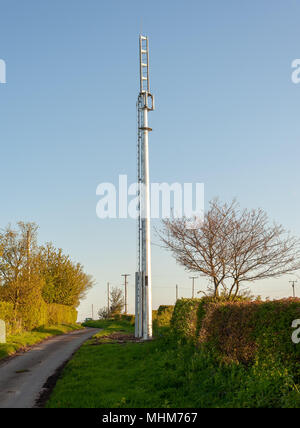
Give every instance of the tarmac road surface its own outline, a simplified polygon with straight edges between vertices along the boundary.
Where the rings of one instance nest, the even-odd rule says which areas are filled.
[[[85,341],[97,333],[100,329],[87,328],[83,330],[78,330],[71,333],[53,337],[35,346],[27,352],[18,354],[10,359],[0,364],[0,408],[30,408],[35,407],[36,402],[40,395],[43,391],[43,387],[49,377],[55,374],[56,370],[60,368]]]

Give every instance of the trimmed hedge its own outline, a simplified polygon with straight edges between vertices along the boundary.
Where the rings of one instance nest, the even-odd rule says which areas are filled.
[[[132,325],[134,325],[135,321],[135,316],[130,314],[122,314],[121,316],[121,320],[129,322]]]
[[[174,307],[173,305],[161,305],[156,312],[154,317],[153,318],[153,325],[154,329],[157,329],[170,326],[171,320],[173,315]]]
[[[197,339],[198,344],[203,344],[216,351],[218,355],[222,356],[222,359],[229,362],[233,361],[236,362],[248,363],[257,353],[258,347],[253,334],[256,321],[255,318],[256,310],[259,304],[258,302],[217,303],[207,302],[203,306],[203,316]]]
[[[178,338],[192,341],[199,346],[204,346],[216,353],[224,362],[240,362],[246,364],[253,363],[256,359],[281,362],[300,365],[300,346],[293,343],[291,339],[292,330],[291,326],[294,319],[300,319],[300,299],[286,299],[262,302],[263,301],[251,301],[229,302],[206,298],[201,299],[182,299],[177,301],[171,323],[173,332]]]
[[[15,311],[12,304],[8,302],[0,301],[0,319],[3,319],[6,323],[8,334],[15,334],[20,333],[23,331],[30,331],[36,328],[44,326],[49,326],[57,324],[75,324],[77,319],[77,312],[75,308],[69,306],[57,304],[46,304],[43,299],[37,297],[33,304],[20,307],[18,311]]]
[[[13,306],[11,303],[0,301],[0,319],[2,319],[6,324],[7,334],[11,334],[16,332],[17,328],[16,329],[16,324],[14,320],[14,313]]]
[[[162,316],[161,315],[168,312],[173,313],[174,307],[174,305],[160,305],[158,309],[157,308],[157,312],[158,316]]]
[[[47,305],[47,324],[49,325],[62,324],[75,324],[77,320],[77,311],[74,307],[58,304],[53,303]]]
[[[0,301],[0,319],[4,320],[5,322],[9,322],[9,320],[13,318],[14,313],[13,309],[13,305],[11,303]]]
[[[126,321],[129,322],[132,326],[135,322],[135,316],[130,314],[115,314],[111,319],[123,321]]]
[[[177,301],[173,313],[171,321],[171,327],[172,331],[176,334],[177,338],[181,340],[184,339],[194,341],[196,338],[199,326],[198,317],[199,308],[202,301],[202,299],[192,299],[182,298]]]
[[[39,293],[37,293],[30,296],[34,300],[28,300],[25,305],[21,305],[16,314],[16,318],[20,320],[22,326],[22,330],[30,331],[41,326],[47,325],[48,318],[47,309],[47,305]]]

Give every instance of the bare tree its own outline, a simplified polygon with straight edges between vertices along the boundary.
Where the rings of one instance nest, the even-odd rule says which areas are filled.
[[[113,287],[110,293],[110,312],[112,316],[121,313],[124,307],[124,302],[123,291],[120,289],[116,287],[114,289]]]
[[[99,319],[106,319],[112,317],[121,313],[123,309],[124,305],[124,301],[123,294],[122,290],[116,287],[110,291],[109,300],[109,309],[106,307],[99,309],[98,313]]]
[[[98,310],[98,316],[100,320],[104,320],[109,318],[110,316],[110,314],[107,307],[104,307]]]
[[[229,297],[235,297],[239,294],[241,285],[261,279],[274,278],[300,269],[300,240],[293,237],[280,225],[270,224],[266,213],[262,209],[252,210],[240,210],[239,206],[235,200],[231,204],[221,203],[215,199],[210,202],[210,207],[202,220],[194,218],[192,224],[184,218],[179,219],[175,218],[163,220],[163,227],[160,233],[160,237],[165,245],[173,254],[178,263],[182,265],[189,271],[195,271],[202,275],[210,278],[213,285],[213,294],[219,297],[220,291]]]

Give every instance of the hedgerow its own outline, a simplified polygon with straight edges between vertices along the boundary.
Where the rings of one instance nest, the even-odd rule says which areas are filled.
[[[47,325],[64,324],[75,324],[77,320],[77,311],[74,307],[58,304],[53,304],[48,304],[47,307]]]
[[[292,330],[291,326],[294,319],[300,319],[300,299],[286,299],[262,302],[263,301],[249,301],[245,300],[233,302],[229,302],[222,299],[205,298],[201,299],[181,299],[177,301],[171,322],[173,332],[179,338],[189,340],[201,347],[205,347],[212,351],[227,363],[239,363],[250,364],[256,361],[270,360],[299,366],[300,346],[293,343],[291,339]]]
[[[75,324],[77,319],[77,312],[75,308],[69,306],[56,304],[46,304],[41,297],[37,296],[33,304],[22,305],[16,310],[14,309],[12,304],[8,302],[0,301],[0,318],[6,322],[7,334],[16,334],[25,331],[29,331],[44,326],[49,326],[57,324]]]
[[[157,335],[156,336],[161,334],[163,330],[168,329],[170,326],[171,321],[174,309],[174,305],[160,305],[157,311],[153,311],[153,327],[154,335]]]
[[[199,306],[201,303],[201,299],[191,299],[183,298],[178,300],[177,300],[171,321],[171,326],[172,332],[174,332],[179,340],[189,340],[194,341],[196,337],[196,333],[198,329],[198,314]]]
[[[227,301],[222,297],[207,297],[209,296],[201,298],[183,298],[179,299],[176,303],[171,321],[171,327],[174,334],[181,340],[183,339],[189,341],[195,342],[197,339],[199,331],[201,327],[201,322],[205,315],[206,311],[206,305],[209,303],[219,303]]]
[[[119,321],[126,321],[130,323],[132,325],[134,325],[135,321],[135,315],[129,314],[123,314],[119,313],[115,314],[107,319]]]
[[[240,362],[247,363],[254,358],[257,350],[257,346],[253,332],[255,324],[255,315],[257,307],[260,304],[256,302],[206,302],[204,305],[204,311],[197,339],[198,344],[203,344],[210,348],[215,350],[222,357],[224,361],[231,362]]]
[[[7,334],[11,334],[16,332],[17,328],[16,322],[14,318],[14,313],[13,306],[11,303],[7,302],[1,302],[0,300],[0,319],[2,319],[6,324]]]

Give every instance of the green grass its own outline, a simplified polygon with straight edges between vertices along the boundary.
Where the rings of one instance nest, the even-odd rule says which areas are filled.
[[[141,408],[181,407],[185,408],[226,407],[300,407],[300,396],[291,373],[285,368],[273,364],[257,365],[248,368],[239,364],[226,365],[220,364],[214,356],[204,351],[200,352],[190,345],[179,345],[170,339],[158,339],[150,342],[119,344],[109,343],[106,339],[99,345],[92,339],[84,344],[65,368],[46,406],[50,408],[62,407],[67,408]],[[104,328],[98,335],[98,340],[110,332],[122,330],[127,333],[134,329],[127,322],[99,322],[94,326]]]
[[[81,326],[76,324],[72,325],[62,324],[64,325],[58,325],[47,327],[41,327],[29,332],[25,332],[20,334],[15,335],[11,335],[7,337],[7,344],[0,344],[0,360],[14,354],[19,350],[38,343],[50,337],[70,332],[82,328]]]
[[[133,335],[134,330],[134,326],[128,322],[127,321],[115,320],[99,320],[95,321],[89,321],[82,324],[85,327],[100,328],[103,330],[97,334],[96,337],[100,337],[114,332],[132,333]]]

